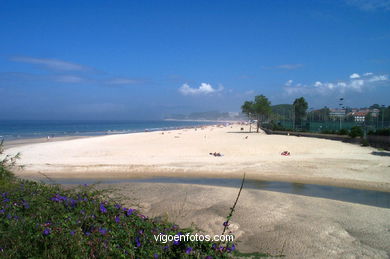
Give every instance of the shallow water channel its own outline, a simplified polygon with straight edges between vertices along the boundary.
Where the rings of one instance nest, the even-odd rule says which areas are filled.
[[[390,192],[374,191],[331,186],[327,186],[312,184],[306,184],[272,181],[250,180],[246,179],[244,184],[244,188],[271,191],[299,195],[324,198],[373,206],[385,208],[390,208]],[[62,184],[92,184],[96,183],[103,184],[129,183],[133,183],[137,182],[142,183],[166,183],[195,184],[215,186],[234,187],[240,188],[241,179],[221,178],[174,178],[168,177],[166,178],[129,179],[101,179],[97,180],[93,179],[55,179],[55,183]]]

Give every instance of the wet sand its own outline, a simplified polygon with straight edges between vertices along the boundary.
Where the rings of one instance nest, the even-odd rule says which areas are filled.
[[[244,188],[232,219],[230,228],[235,236],[240,252],[264,252],[274,255],[282,254],[289,258],[388,258],[390,254],[390,209],[304,196],[249,189]],[[222,224],[229,212],[238,192],[238,188],[216,187],[181,184],[139,183],[102,184],[98,188],[116,188],[116,195],[120,194],[126,205],[140,208],[143,213],[151,217],[163,217],[175,222],[184,228],[194,224],[206,234],[221,234],[223,228]]]

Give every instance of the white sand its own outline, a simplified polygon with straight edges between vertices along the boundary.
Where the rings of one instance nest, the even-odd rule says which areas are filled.
[[[25,176],[30,176],[41,172],[53,178],[60,177],[70,177],[91,178],[171,176],[192,177],[241,177],[245,171],[248,178],[268,180],[293,181],[303,183],[316,183],[361,188],[390,191],[390,157],[371,154],[377,149],[334,141],[314,138],[246,133],[239,130],[241,126],[235,125],[231,127],[208,127],[204,129],[190,129],[162,132],[139,133],[122,135],[114,135],[26,145],[9,148],[7,152],[13,154],[20,151],[22,155],[20,162],[26,168],[18,174]],[[209,155],[210,151],[223,153],[224,157],[216,157]],[[279,155],[284,150],[291,151],[291,156],[287,157]]]

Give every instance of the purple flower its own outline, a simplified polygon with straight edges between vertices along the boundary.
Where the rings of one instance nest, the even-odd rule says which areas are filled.
[[[55,194],[55,196],[50,199],[55,202],[59,202],[66,201],[67,199],[67,197],[59,195],[60,194]]]
[[[176,240],[172,243],[175,245],[179,245],[180,243],[180,241],[176,241]]]
[[[141,245],[139,238],[140,237],[136,237],[136,246],[138,247],[142,246]]]
[[[227,226],[231,225],[227,222],[229,221],[227,221],[223,223],[223,226],[227,227]]]
[[[100,210],[102,213],[106,213],[107,211],[107,210],[102,202],[100,205]]]
[[[0,214],[4,214],[5,213],[5,209],[1,209],[0,212]]]
[[[155,253],[154,255],[154,259],[158,259],[159,257],[159,255]]]
[[[205,259],[213,259],[213,257],[211,256],[206,256]]]
[[[85,236],[86,235],[88,236],[92,234],[89,232],[85,232]]]
[[[128,209],[126,212],[127,217],[128,216],[132,215],[135,210],[136,209]]]
[[[23,201],[23,205],[25,209],[26,209],[30,208],[29,204],[27,203],[29,202]]]
[[[77,202],[76,200],[72,199],[71,198],[71,202],[69,203],[71,203],[71,207],[74,208],[76,206]]]
[[[107,234],[107,230],[105,228],[101,228],[100,227],[99,232],[103,235]]]
[[[115,204],[115,208],[117,209],[121,209],[121,205],[117,204]]]
[[[120,223],[120,217],[119,216],[115,216],[115,221],[116,223]]]
[[[70,231],[70,233],[73,237],[75,235],[75,231]]]
[[[193,249],[190,247],[188,247],[185,252],[186,254],[190,254]]]
[[[51,233],[51,229],[49,228],[45,228],[43,232],[43,235],[47,236],[48,235]]]

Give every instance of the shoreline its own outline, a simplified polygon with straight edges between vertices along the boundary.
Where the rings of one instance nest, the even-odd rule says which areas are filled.
[[[167,119],[162,121],[194,122],[219,122],[220,124],[208,124],[206,125],[202,124],[190,126],[181,126],[166,128],[159,128],[155,130],[146,128],[143,130],[138,130],[130,132],[117,132],[112,131],[104,132],[91,132],[97,134],[83,135],[64,135],[56,136],[52,137],[52,135],[48,141],[47,137],[42,136],[36,137],[24,137],[13,139],[8,140],[3,138],[4,143],[3,144],[4,149],[8,149],[13,147],[17,147],[32,144],[36,144],[53,142],[60,141],[64,141],[78,139],[100,137],[107,136],[120,135],[124,135],[140,133],[159,132],[174,131],[186,129],[191,129],[204,127],[215,126],[221,125],[223,123],[240,123],[236,121],[224,121],[202,120],[171,120]]]
[[[84,137],[74,139],[62,138],[36,143],[25,142],[7,146],[6,151],[12,154],[22,152],[21,164],[26,166],[23,171],[14,171],[19,177],[42,178],[44,174],[51,178],[108,179],[131,179],[165,177],[194,178],[242,178],[245,171],[247,179],[323,185],[390,192],[390,175],[386,174],[390,167],[390,159],[386,156],[375,155],[375,149],[336,141],[312,138],[248,133],[239,129],[247,126],[235,124],[227,126],[213,125],[163,131],[157,131]],[[288,157],[279,156],[282,150],[290,150],[292,155]],[[225,156],[219,157],[209,156],[209,152],[220,152]]]

